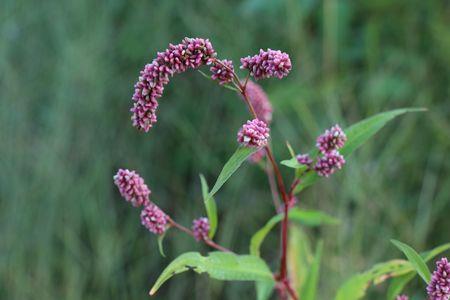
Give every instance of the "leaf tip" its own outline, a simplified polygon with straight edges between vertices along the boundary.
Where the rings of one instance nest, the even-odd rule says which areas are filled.
[[[152,287],[150,291],[149,290],[149,295],[152,296],[156,293],[157,289],[158,288]]]

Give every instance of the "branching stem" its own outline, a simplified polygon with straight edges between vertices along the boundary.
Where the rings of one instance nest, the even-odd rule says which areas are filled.
[[[283,215],[281,234],[281,245],[280,272],[276,277],[278,282],[282,283],[285,289],[292,299],[299,300],[295,292],[291,287],[287,273],[287,259],[288,237],[288,223],[289,203],[293,188],[291,187],[289,194],[287,193],[280,170],[275,160],[271,149],[269,145],[264,147],[264,148],[275,175],[278,190],[281,195],[283,202]],[[233,70],[216,59],[214,62],[220,65],[229,71],[233,77],[232,83],[239,91],[247,105],[252,117],[257,118],[257,115],[246,93],[246,89],[250,74],[248,74],[244,82],[241,81],[238,76]],[[298,183],[294,184],[293,182],[294,188]]]

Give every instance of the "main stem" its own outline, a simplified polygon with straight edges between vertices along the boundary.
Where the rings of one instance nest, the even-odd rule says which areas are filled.
[[[280,272],[278,276],[276,276],[277,280],[283,284],[287,292],[294,300],[298,299],[290,284],[287,274],[287,258],[288,236],[288,224],[289,202],[292,193],[287,194],[283,181],[281,173],[269,146],[265,146],[265,150],[271,164],[276,177],[277,185],[279,191],[282,197],[284,204],[284,214],[282,224],[282,250],[280,262]],[[257,118],[256,113],[246,93],[246,88],[249,77],[248,75],[243,84],[237,75],[233,70],[216,59],[215,62],[228,70],[233,76],[233,83],[238,89],[245,101],[250,111],[254,118]]]
[[[283,200],[284,214],[282,223],[281,240],[282,247],[281,251],[280,266],[280,272],[276,279],[283,283],[290,296],[294,299],[298,299],[293,290],[291,289],[287,275],[287,258],[288,236],[288,224],[289,202],[290,198],[286,192],[286,190],[281,173],[272,153],[270,146],[266,146],[265,149],[268,158],[271,164],[276,177],[277,185],[279,191]],[[250,111],[255,118],[258,118],[251,103],[250,102],[246,93],[246,81],[243,86],[239,80],[237,80],[237,84],[244,99]]]

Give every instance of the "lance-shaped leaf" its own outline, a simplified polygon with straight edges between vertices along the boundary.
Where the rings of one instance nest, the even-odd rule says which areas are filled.
[[[323,242],[319,241],[313,261],[311,267],[308,271],[307,277],[305,282],[299,294],[302,295],[302,300],[314,300],[316,299],[319,277],[320,266],[323,249]]]
[[[215,195],[223,185],[234,173],[251,154],[258,150],[257,148],[249,147],[239,147],[237,150],[227,162],[224,166],[217,179],[209,195],[211,198]]]
[[[288,254],[288,266],[289,276],[291,280],[293,289],[300,292],[306,280],[306,278],[313,262],[314,258],[313,252],[311,248],[311,242],[306,233],[302,230],[301,226],[290,226],[289,231],[289,238],[287,256]]]
[[[393,260],[386,262],[377,264],[367,271],[363,273],[358,274],[352,277],[343,284],[338,291],[335,300],[354,300],[361,299],[365,294],[367,289],[371,283],[378,284],[390,277],[399,276],[405,274],[411,270],[411,265],[408,261],[404,260]]]
[[[317,226],[323,224],[335,224],[339,223],[339,220],[325,213],[320,211],[310,210],[302,210],[298,208],[294,208],[290,210],[290,211],[288,216],[289,220],[296,221],[309,226]],[[260,247],[262,243],[267,235],[275,225],[283,219],[283,214],[278,214],[270,219],[261,229],[252,236],[250,243],[250,254],[258,256],[260,255]]]
[[[392,243],[399,249],[404,253],[407,258],[411,263],[416,271],[422,278],[428,284],[431,278],[431,274],[424,260],[413,248],[406,244],[396,240],[391,240]]]
[[[249,255],[238,255],[230,253],[220,252],[212,252],[207,256],[203,256],[197,252],[188,252],[181,255],[170,263],[163,271],[153,286],[150,291],[150,295],[154,295],[163,283],[175,275],[191,270],[197,273],[207,273],[212,278],[220,280],[247,281],[253,281],[274,282],[273,275],[264,261],[258,257]]]
[[[275,286],[275,282],[273,281],[258,281],[254,284],[256,285],[256,290],[257,300],[265,300],[269,299],[273,292],[273,290]]]
[[[390,287],[388,293],[388,299],[392,299],[399,294],[408,281],[412,279],[410,276],[411,274],[415,275],[416,273],[414,268],[410,262],[405,260],[394,260],[378,264],[367,271],[363,273],[356,274],[346,281],[344,283],[340,288],[335,299],[338,300],[354,300],[361,299],[365,294],[367,289],[372,283],[375,285],[380,283],[389,278],[399,278],[397,283],[391,283],[395,287]],[[441,253],[449,249],[450,249],[450,243],[448,243],[437,247],[421,254],[421,257],[426,261],[430,260]],[[393,298],[390,297],[394,294]]]
[[[416,276],[417,272],[413,270],[408,273],[401,276],[393,279],[391,282],[387,292],[387,300],[394,300],[403,290],[406,285]],[[421,257],[427,262],[443,252],[450,249],[450,242],[439,246],[431,250],[421,253]]]
[[[214,236],[216,232],[218,224],[217,207],[214,197],[210,196],[209,193],[209,189],[206,180],[202,174],[200,174],[201,186],[202,190],[202,194],[205,207],[210,226],[210,229],[208,235],[211,240]]]
[[[358,122],[344,130],[347,136],[347,140],[343,148],[338,151],[346,158],[357,149],[366,142],[390,121],[396,117],[409,112],[413,112],[426,111],[422,108],[405,108],[384,112],[378,114]],[[297,193],[316,182],[320,178],[315,172],[308,172],[305,176],[301,177],[302,181],[296,188],[295,193]],[[299,168],[303,166],[299,165],[294,157],[289,160],[285,160],[280,163],[286,166],[293,168]],[[317,152],[312,152],[315,158]]]

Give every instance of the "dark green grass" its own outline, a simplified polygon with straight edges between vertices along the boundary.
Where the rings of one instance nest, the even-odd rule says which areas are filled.
[[[450,57],[449,6],[445,1],[327,1],[304,0],[269,1],[261,0],[235,1],[40,1],[3,0],[0,8],[0,299],[145,299],[150,286],[170,259],[185,251],[207,249],[176,232],[169,232],[165,242],[167,258],[161,258],[157,251],[156,239],[139,224],[139,211],[122,201],[112,183],[112,177],[118,167],[138,169],[151,188],[153,200],[180,222],[188,226],[193,218],[204,215],[198,173],[203,173],[211,184],[224,162],[234,152],[236,131],[247,117],[244,107],[232,91],[220,88],[194,72],[175,78],[167,88],[159,109],[159,122],[149,134],[140,133],[132,128],[128,111],[134,83],[142,66],[158,51],[186,36],[210,37],[221,57],[233,59],[237,68],[239,57],[254,53],[260,48],[279,48],[291,54],[295,69],[285,81],[269,80],[262,83],[269,93],[275,108],[272,136],[277,159],[290,156],[284,144],[288,139],[297,151],[309,151],[317,134],[336,122],[347,125],[380,111],[407,106],[428,107],[428,113],[406,115],[389,126],[350,158],[342,173],[307,190],[300,198],[300,206],[322,209],[342,220],[342,225],[309,232],[312,238],[323,236],[325,242],[324,261],[319,299],[330,299],[345,277],[369,267],[372,263],[401,255],[389,242],[390,237],[404,241],[421,250],[449,241],[450,188],[448,151],[450,147],[449,96]],[[247,252],[250,237],[273,213],[266,179],[257,167],[246,165],[237,173],[217,196],[220,215],[219,242],[242,253]],[[184,274],[176,277],[161,289],[156,299],[231,299],[253,293],[252,284],[209,281],[207,277]],[[275,231],[263,248],[263,256],[276,260],[278,243]],[[372,299],[382,298],[379,290],[372,295]]]

